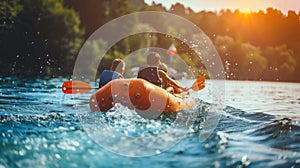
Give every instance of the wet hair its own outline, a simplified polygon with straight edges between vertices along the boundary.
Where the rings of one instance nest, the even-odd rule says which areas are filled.
[[[160,55],[159,54],[155,52],[152,52],[148,54],[147,59],[147,64],[151,66],[158,66],[160,63]]]
[[[124,72],[125,67],[125,63],[122,59],[116,58],[118,59],[115,59],[112,61],[111,70],[114,71],[121,73],[123,70]]]

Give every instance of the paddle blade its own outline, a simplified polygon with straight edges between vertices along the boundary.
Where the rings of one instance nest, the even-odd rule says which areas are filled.
[[[191,88],[193,91],[198,91],[204,88],[205,86],[205,78],[206,77],[202,76],[198,78],[197,78],[195,82],[193,84]]]
[[[87,83],[80,81],[67,81],[63,83],[62,88],[62,92],[66,94],[70,94],[85,93],[90,91],[91,90],[91,86]]]

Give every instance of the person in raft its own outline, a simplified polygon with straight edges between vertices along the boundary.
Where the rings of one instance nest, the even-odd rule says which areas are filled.
[[[160,65],[158,67],[159,69],[164,71],[164,72],[168,74],[168,76],[172,78],[174,80],[176,80],[174,76],[170,75],[169,74],[169,70],[168,66],[164,63],[160,63]]]
[[[160,87],[163,87],[163,82],[165,86],[165,89],[169,87],[172,87],[172,89],[168,89],[166,90],[172,92],[176,93],[180,93],[184,91],[187,91],[187,89],[179,84],[179,83],[167,75],[167,73],[160,69],[159,70],[159,65],[161,64],[160,60],[160,56],[159,54],[155,52],[152,52],[148,54],[147,59],[147,66],[142,68],[138,71],[138,75],[137,78],[141,78],[150,82]]]
[[[178,83],[175,78],[174,76],[169,75],[169,71],[168,66],[164,63],[160,63],[158,67],[158,69],[163,71],[171,78]],[[166,89],[168,92],[173,93],[174,93],[174,91],[173,87],[168,85],[169,84],[164,81],[162,81],[162,88]]]
[[[111,81],[115,79],[118,79],[123,78],[123,75],[125,71],[125,62],[121,59],[118,58],[113,60],[111,65],[110,70],[104,70],[101,74],[99,82],[99,88],[103,87],[105,85]]]

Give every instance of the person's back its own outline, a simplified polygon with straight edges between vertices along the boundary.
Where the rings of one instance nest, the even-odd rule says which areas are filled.
[[[158,53],[152,52],[147,56],[147,62],[148,66],[140,68],[137,78],[141,78],[150,82],[156,85],[161,87],[161,83],[162,83],[160,78],[158,74],[159,68],[158,70],[158,66],[160,63],[160,57]]]
[[[125,64],[123,60],[119,59],[114,59],[110,68],[110,70],[104,70],[101,74],[99,82],[99,88],[103,87],[105,85],[111,81],[115,79],[123,78],[123,76],[122,76],[125,70]]]
[[[174,93],[179,93],[187,89],[179,85],[180,84],[168,76],[165,72],[159,69],[158,68],[158,67],[160,63],[160,56],[159,54],[155,52],[151,52],[147,57],[147,61],[148,67],[144,68],[141,68],[139,72],[137,77],[148,81],[156,85],[161,87],[162,83],[162,81],[165,82],[166,86],[174,88],[171,90],[174,90]]]
[[[103,87],[105,85],[111,81],[115,79],[117,79],[121,78],[122,75],[119,73],[114,71],[108,70],[104,70],[101,74],[99,84],[99,88]]]
[[[139,70],[137,78],[141,78],[145,80],[149,81],[149,82],[161,87],[161,83],[162,83],[160,78],[159,78],[157,74],[158,74],[158,68],[156,67],[144,67],[146,68],[142,68]]]

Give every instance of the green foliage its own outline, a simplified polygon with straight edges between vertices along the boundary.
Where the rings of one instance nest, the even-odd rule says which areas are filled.
[[[229,79],[268,80],[300,81],[298,73],[300,69],[300,29],[299,12],[289,11],[287,15],[276,9],[268,8],[266,12],[260,11],[246,14],[239,11],[223,10],[219,12],[211,12],[207,11],[195,12],[179,3],[174,5],[168,10],[158,2],[148,5],[142,0],[118,0],[114,1],[106,0],[42,0],[13,0],[9,1],[0,0],[0,49],[2,70],[3,74],[12,75],[10,74],[49,75],[54,74],[58,75],[71,74],[75,59],[84,38],[85,40],[100,27],[111,20],[132,12],[141,11],[162,11],[172,13],[188,19],[204,31],[214,43],[226,69],[226,74]],[[142,33],[127,37],[118,42],[106,53],[100,63],[96,56],[93,65],[86,65],[86,71],[99,74],[104,69],[109,68],[112,60],[117,57],[125,59],[127,65],[126,73],[129,77],[134,74],[130,69],[144,63],[145,59],[141,56],[134,58],[131,54],[143,48],[156,47],[167,49],[173,43],[176,47],[181,59],[192,69],[195,76],[208,72],[196,52],[182,41],[164,34],[152,33]],[[138,29],[154,29],[161,28],[173,33],[177,27],[183,27],[179,30],[176,29],[176,33],[193,40],[193,44],[203,44],[203,37],[192,34],[185,28],[176,23],[158,17],[156,22],[150,26],[138,17],[130,21],[136,26],[123,28],[129,32]],[[107,43],[101,40],[88,42],[86,46],[90,49],[85,55],[94,55],[101,54],[100,48]],[[180,69],[181,65],[175,61],[170,66]],[[210,55],[209,51],[203,51],[201,55]],[[98,69],[93,68],[98,65]],[[168,63],[167,59],[163,61]]]
[[[265,71],[265,78],[269,80],[270,80],[270,76],[271,77],[278,79],[287,80],[292,80],[293,78],[293,74],[298,72],[295,71],[297,66],[296,58],[295,57],[294,52],[290,49],[288,49],[286,45],[282,45],[278,46],[272,47],[267,47],[263,52],[263,53],[268,60],[273,60],[268,62],[268,67]]]
[[[242,46],[243,52],[242,56],[242,60],[240,63],[240,75],[239,79],[245,79],[250,80],[261,79],[262,75],[263,72],[267,65],[267,59],[263,56],[262,56],[260,48],[254,46],[248,43],[243,43]]]
[[[6,36],[2,36],[0,40],[1,45],[0,50],[4,58],[4,64],[11,65],[4,68],[4,74],[11,74],[20,75],[24,74],[31,75],[50,75],[54,73],[58,75],[71,71],[77,53],[81,45],[83,32],[80,28],[80,21],[78,16],[75,11],[64,7],[62,0],[26,0],[22,1],[16,0],[12,0],[7,8],[12,10],[6,10],[6,15],[1,16],[0,18],[9,19],[13,16],[13,25],[6,32]]]
[[[0,2],[0,28],[3,30],[8,29],[12,29],[15,27],[14,24],[15,20],[17,16],[23,9],[23,7],[19,4],[19,0],[14,1],[10,1],[2,0]],[[4,31],[1,31],[1,36],[5,35],[4,34]]]
[[[19,14],[23,9],[23,8],[19,3],[19,1],[11,1],[1,0],[0,3],[0,50],[2,57],[0,60],[0,65],[9,65],[5,60],[10,60],[12,59],[3,54],[6,54],[8,49],[7,48],[7,40],[5,39],[9,39],[9,35],[13,33],[11,32],[14,32],[16,28],[15,23],[17,21],[17,17]]]
[[[83,68],[79,70],[81,71],[85,71],[84,75],[85,74],[95,74],[99,75],[99,73],[97,73],[98,67],[100,60],[105,54],[102,49],[106,47],[106,42],[105,42],[101,39],[97,39],[99,40],[90,40],[86,42],[84,48],[81,52],[81,55],[84,55],[86,58],[87,59],[91,60],[80,64],[83,66],[78,68]],[[107,57],[102,60],[106,61],[106,64],[108,63],[107,59],[108,59]],[[111,65],[106,65],[104,65],[108,67]],[[113,60],[112,59],[111,57],[109,61]],[[92,79],[91,77],[90,79]],[[84,63],[86,64],[83,64]]]
[[[129,13],[135,12],[137,9],[131,6],[130,5],[130,0],[77,0],[65,0],[66,5],[74,9],[79,13],[80,19],[82,21],[82,25],[85,29],[85,39],[86,39],[94,32],[100,27],[109,21],[116,18]]]

